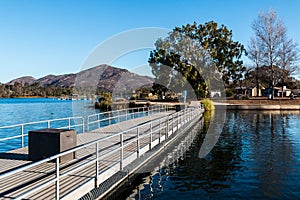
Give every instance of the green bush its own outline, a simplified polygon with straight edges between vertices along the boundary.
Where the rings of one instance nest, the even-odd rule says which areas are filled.
[[[111,111],[111,105],[106,102],[102,101],[100,102],[96,102],[95,105],[95,109],[100,109],[102,111]]]
[[[107,92],[102,94],[104,95],[103,96],[99,98],[98,97],[98,102],[95,103],[95,107],[96,109],[100,109],[102,111],[110,111],[111,109],[112,97],[111,93]]]
[[[214,102],[208,99],[205,99],[200,102],[203,104],[205,111],[210,111],[215,109],[215,107],[213,103]]]
[[[235,94],[231,89],[227,89],[225,92],[226,92],[226,97],[230,97],[234,95]]]

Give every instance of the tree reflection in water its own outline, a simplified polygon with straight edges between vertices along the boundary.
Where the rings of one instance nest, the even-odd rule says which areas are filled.
[[[177,158],[168,160],[169,164],[164,163],[149,175],[143,179],[143,182],[135,186],[135,190],[130,193],[129,198],[140,199],[214,199],[258,199],[274,198],[279,199],[295,199],[300,197],[300,137],[299,133],[300,121],[300,111],[293,112],[291,111],[284,112],[242,111],[228,111],[225,124],[223,128],[222,133],[216,145],[208,155],[200,159],[198,155],[209,126],[210,113],[206,113],[204,124],[201,129],[185,152],[181,152],[178,158],[172,154],[168,156]]]

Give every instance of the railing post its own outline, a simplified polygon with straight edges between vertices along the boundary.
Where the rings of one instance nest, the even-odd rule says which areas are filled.
[[[179,112],[177,112],[177,121],[176,119],[177,123],[177,132],[179,128]]]
[[[47,123],[47,127],[50,128],[50,120],[48,120]]]
[[[60,187],[58,186],[60,186],[59,181],[60,177],[59,162],[59,157],[57,157],[56,160],[56,200],[59,200],[60,198],[59,191]]]
[[[101,116],[100,112],[97,116],[99,124],[99,128],[101,128]]]
[[[174,114],[172,114],[172,123],[171,121],[172,125],[172,135],[174,132]]]
[[[186,125],[187,122],[187,115],[188,109],[186,109],[184,113],[184,119]]]
[[[120,135],[120,147],[121,145],[120,152],[120,170],[124,169],[123,168],[123,159],[124,155],[123,144],[124,146],[123,141],[123,131]]]
[[[68,118],[68,128],[70,131],[71,127],[71,120],[72,119]]]
[[[179,123],[182,127],[182,117],[181,119],[182,115],[182,111],[180,111],[179,122]]]
[[[25,145],[24,142],[24,126],[22,123],[21,128],[21,135],[22,143],[22,147],[23,149]]]
[[[87,116],[86,124],[87,130],[88,132],[89,130],[89,123],[90,119],[89,121],[90,117],[91,116]]]
[[[189,114],[190,110],[188,108],[187,113],[187,122],[189,122],[189,119],[190,115]]]
[[[110,115],[111,117],[110,112],[108,112],[109,124],[108,125],[112,124],[111,123],[111,120]]]
[[[84,123],[85,125],[85,120],[83,116],[81,120],[82,120],[82,133],[86,132],[85,131],[85,127]]]
[[[140,156],[139,154],[140,152],[139,153],[140,148],[139,137],[139,127],[137,127],[137,158],[141,157]]]
[[[161,120],[159,118],[159,145],[161,142]]]
[[[168,138],[169,126],[169,115],[168,115],[166,123],[166,134],[165,139]]]
[[[98,127],[99,129],[100,127],[100,117],[98,113],[96,116],[97,118],[96,119]]]
[[[97,141],[96,146],[96,169],[95,184],[95,188],[99,187],[98,186],[98,182],[99,168],[99,144]]]
[[[152,130],[153,126],[152,123],[153,123],[151,120],[150,127],[150,141],[149,148],[151,151],[152,147],[152,139],[153,141]]]

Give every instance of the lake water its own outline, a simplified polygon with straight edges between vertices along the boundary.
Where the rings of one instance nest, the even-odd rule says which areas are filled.
[[[0,126],[3,126],[22,123],[53,119],[76,116],[84,116],[98,112],[98,110],[95,110],[91,101],[75,101],[61,100],[49,98],[14,98],[10,99],[0,99]]]
[[[0,153],[15,149],[22,147],[23,142],[26,147],[28,144],[28,137],[24,136],[24,143],[20,137],[7,140],[3,140],[3,138],[20,136],[22,128],[21,126],[11,127],[8,128],[4,126],[7,126],[48,120],[75,117],[83,117],[86,132],[87,128],[88,115],[97,114],[101,111],[94,108],[92,101],[82,100],[68,101],[70,100],[61,100],[53,98],[14,98],[12,99],[0,99]],[[113,119],[101,121],[101,124],[95,123],[89,125],[89,130],[93,130],[97,128],[105,126],[111,123],[117,123],[117,122],[132,118],[141,117],[147,115],[147,113],[129,113],[126,119],[125,113],[120,113],[116,111],[110,117],[116,116],[119,114],[123,116]],[[26,125],[22,127],[25,134],[26,134],[31,130],[36,130],[46,128],[48,127],[48,121],[30,125]],[[82,133],[83,128],[82,123],[82,119],[75,119],[70,121],[71,128],[76,129],[77,133]],[[69,123],[67,119],[60,121],[52,121],[50,127],[53,128],[61,128],[63,127],[68,128]],[[101,114],[100,119],[108,118],[108,114]],[[97,116],[89,118],[92,122],[97,120]]]
[[[237,111],[228,111],[222,133],[216,145],[208,155],[200,159],[198,154],[210,124],[209,118],[205,117],[205,122],[188,149],[172,162],[167,165],[156,167],[154,171],[142,174],[141,179],[127,185],[126,191],[113,198],[118,199],[157,199],[161,200],[172,199],[300,199],[300,112],[289,111],[285,112]],[[66,117],[79,116],[85,116],[99,112],[93,108],[92,102],[86,101],[62,101],[54,99],[0,99],[0,126]],[[8,147],[1,143],[0,150]]]
[[[216,145],[208,155],[200,159],[198,153],[202,144],[209,125],[209,120],[206,120],[188,150],[173,162],[165,166],[161,167],[157,166],[153,172],[142,174],[140,179],[130,183],[126,183],[127,189],[120,194],[116,193],[107,199],[156,199],[160,200],[175,199],[300,199],[300,112],[283,112],[237,111],[228,111],[225,123],[220,137]]]
[[[15,98],[11,99],[0,99],[0,127],[11,125],[48,120],[62,118],[74,117],[76,116],[85,117],[91,114],[99,113],[99,110],[94,109],[94,107],[91,101],[83,101],[79,100],[77,101],[61,100],[49,98]],[[21,139],[20,138],[7,141],[0,141],[0,153],[9,150],[21,147]],[[20,133],[20,126],[12,129],[0,129],[0,138],[17,135],[21,134]],[[25,126],[25,132],[36,129],[42,128],[46,128],[46,123],[42,124],[39,124],[35,126]],[[61,127],[61,124],[57,124],[57,127]],[[27,136],[26,138],[25,145],[27,144]],[[56,123],[62,123],[61,121]],[[74,121],[71,123],[75,123]]]

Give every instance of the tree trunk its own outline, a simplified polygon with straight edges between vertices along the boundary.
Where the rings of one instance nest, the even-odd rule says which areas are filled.
[[[274,86],[275,84],[274,81],[275,83],[274,78],[274,71],[273,66],[271,66],[272,70],[272,95],[271,99],[274,99]]]
[[[257,89],[256,90],[256,95],[258,98],[259,94],[259,85],[258,74],[258,70],[259,68],[257,64],[256,71],[256,85]]]

